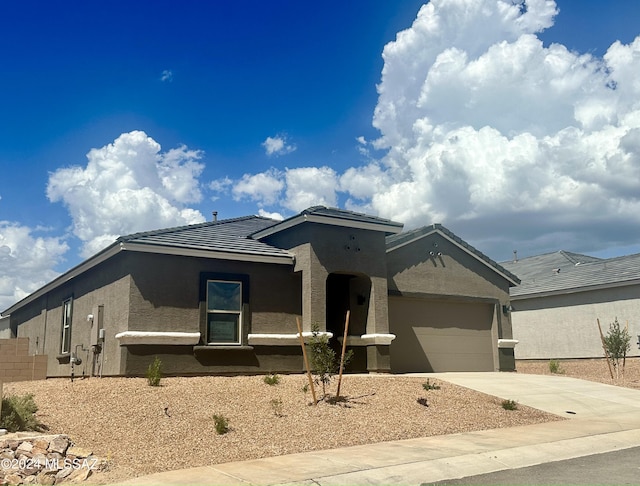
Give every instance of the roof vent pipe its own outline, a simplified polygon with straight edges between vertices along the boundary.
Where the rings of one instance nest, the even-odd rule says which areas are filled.
[[[218,220],[218,213],[217,211],[213,211],[212,213],[213,219],[214,222]]]

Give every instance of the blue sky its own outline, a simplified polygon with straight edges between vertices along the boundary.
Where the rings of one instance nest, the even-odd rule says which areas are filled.
[[[485,2],[436,0],[416,19],[423,2],[360,0],[316,3],[284,1],[260,2],[5,2],[0,6],[0,93],[0,308],[4,308],[125,233],[208,220],[215,209],[221,218],[255,214],[285,218],[313,204],[333,205],[400,220],[410,228],[439,221],[497,261],[509,259],[514,248],[523,256],[562,249],[609,257],[640,251],[640,109],[636,74],[640,70],[640,3],[636,1],[533,0],[511,12],[511,2]],[[620,48],[608,50],[618,40]]]

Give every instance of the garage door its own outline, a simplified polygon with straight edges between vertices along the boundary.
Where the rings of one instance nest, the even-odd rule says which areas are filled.
[[[389,297],[389,319],[390,331],[397,336],[390,346],[392,372],[434,372],[457,371],[494,371],[494,362],[491,329],[493,320],[494,306],[490,304],[446,302],[402,297]]]

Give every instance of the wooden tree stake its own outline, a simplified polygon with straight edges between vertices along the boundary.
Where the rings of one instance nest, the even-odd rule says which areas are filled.
[[[598,317],[597,322],[600,334],[602,344],[605,355],[609,369],[612,381],[614,379],[609,356],[605,343],[604,335],[603,334],[600,323]]]
[[[336,398],[340,398],[340,393],[341,383],[344,365],[344,360],[346,351],[348,330],[350,317],[350,312],[351,311],[347,310],[345,322],[344,334],[343,339],[341,355],[338,383],[337,385]]]
[[[299,317],[296,316],[296,320],[298,331],[299,336],[301,344],[304,362],[312,395],[314,405],[317,405],[317,401],[316,396],[315,389],[312,377],[309,363],[307,355],[301,326]]]

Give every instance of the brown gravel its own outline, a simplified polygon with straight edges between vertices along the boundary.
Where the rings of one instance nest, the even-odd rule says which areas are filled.
[[[635,357],[626,359],[624,377],[615,378],[616,374],[615,369],[612,367],[614,379],[612,381],[606,359],[585,359],[563,360],[559,360],[560,370],[560,374],[571,377],[631,388],[640,389],[640,358]],[[538,360],[534,361],[517,361],[517,369],[519,373],[540,374],[551,374],[549,366],[549,360]]]
[[[39,407],[38,416],[50,429],[50,433],[66,433],[76,444],[110,460],[109,470],[92,478],[92,482],[113,482],[162,471],[336,447],[530,424],[560,419],[555,416],[522,406],[515,411],[503,410],[500,399],[440,381],[441,390],[423,391],[424,379],[417,377],[389,376],[345,376],[342,391],[349,401],[336,405],[321,403],[317,406],[310,406],[310,394],[301,390],[307,378],[303,375],[284,375],[278,385],[270,386],[263,383],[263,376],[164,378],[160,387],[149,387],[144,378],[94,378],[83,380],[53,379],[42,381],[5,384],[5,394],[33,393]],[[216,413],[228,418],[231,431],[225,435],[216,435],[212,417]],[[428,398],[428,408],[416,402],[419,396]]]

